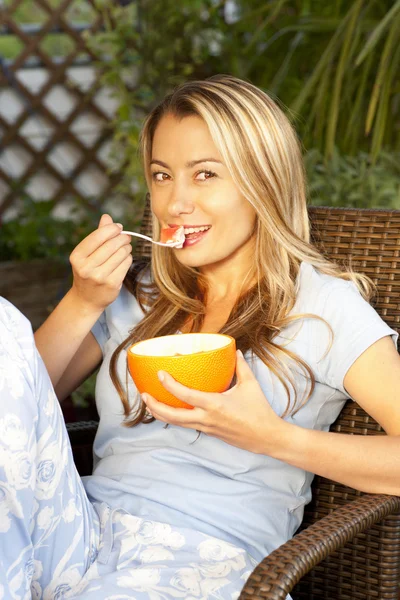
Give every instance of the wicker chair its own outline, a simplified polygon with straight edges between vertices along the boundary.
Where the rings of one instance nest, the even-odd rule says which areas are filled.
[[[400,498],[391,496],[364,494],[348,487],[320,477],[315,477],[312,487],[313,499],[306,509],[300,533],[272,553],[254,570],[241,594],[242,599],[284,600],[289,592],[294,600],[398,600],[400,587]],[[391,328],[400,328],[400,211],[309,207],[313,242],[330,258],[340,263],[350,263],[353,268],[370,276],[378,285],[378,297],[374,306]],[[349,400],[331,430],[355,435],[384,435],[382,428],[356,404]],[[70,424],[68,427],[78,468],[82,474],[90,472],[92,455],[91,451],[96,423]],[[151,224],[149,204],[147,200],[141,231],[151,236]],[[140,242],[136,248],[136,257],[150,257],[149,243]]]

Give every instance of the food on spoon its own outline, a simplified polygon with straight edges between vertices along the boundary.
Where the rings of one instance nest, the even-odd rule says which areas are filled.
[[[185,241],[184,226],[175,226],[161,229],[160,240],[162,242],[177,248],[182,248]]]
[[[127,358],[129,371],[139,393],[148,393],[157,400],[171,406],[192,409],[191,405],[178,399],[164,388],[157,376],[158,371],[162,370],[171,374],[177,381],[190,388],[207,392],[222,392],[228,389],[234,375],[236,360],[236,346],[234,338],[225,334],[213,333],[190,333],[164,336],[148,339],[134,344],[128,349]]]

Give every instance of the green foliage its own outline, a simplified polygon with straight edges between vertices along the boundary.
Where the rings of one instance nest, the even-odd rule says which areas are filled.
[[[319,149],[329,159],[337,147],[341,153],[354,155],[360,150],[370,153],[374,161],[384,147],[400,151],[399,128],[392,125],[400,114],[400,0],[382,0],[378,3],[370,0],[328,2],[303,0],[236,0],[235,16],[230,23],[226,16],[226,2],[219,0],[181,0],[178,11],[174,0],[139,0],[124,7],[101,2],[107,17],[107,31],[90,38],[93,50],[100,56],[104,82],[113,88],[121,103],[115,124],[120,157],[124,155],[129,170],[136,163],[137,135],[143,114],[174,85],[186,79],[225,72],[247,79],[278,98],[288,107],[306,147]]]
[[[159,99],[175,85],[191,77],[205,77],[212,74],[212,48],[217,44],[222,32],[218,31],[221,24],[220,9],[214,0],[183,0],[179,5],[179,11],[175,0],[140,0],[124,6],[112,5],[104,0],[98,0],[96,4],[102,12],[105,23],[105,30],[93,35],[86,34],[86,41],[98,58],[98,67],[102,74],[101,81],[118,100],[119,106],[114,123],[114,142],[111,157],[110,172],[124,169],[124,178],[118,190],[126,193],[134,183],[142,195],[144,188],[142,171],[138,158],[138,138],[144,117]]]
[[[1,0],[4,5],[3,14],[8,13],[12,19],[18,26],[23,25],[32,24],[44,26],[51,19],[51,12],[47,11],[39,2],[34,2],[31,0],[23,0],[17,3],[12,0]],[[41,44],[41,49],[53,57],[67,56],[75,47],[75,42],[69,34],[59,33],[50,33],[45,35]],[[68,22],[72,22],[75,24],[89,24],[93,22],[97,16],[96,12],[88,0],[74,0],[63,13],[63,19]],[[24,48],[23,44],[20,40],[19,36],[11,34],[6,35],[0,31],[0,57],[13,60],[21,53]],[[61,4],[61,0],[48,0],[47,3],[50,9],[59,9]],[[3,8],[0,6],[0,15]]]
[[[136,0],[124,6],[107,0],[97,0],[97,7],[104,15],[105,27],[86,37],[102,75],[102,82],[117,99],[119,106],[113,124],[114,132],[110,171],[125,173],[119,190],[133,200],[132,215],[122,217],[132,229],[138,225],[145,189],[138,153],[139,134],[145,115],[176,84],[189,79],[206,77],[216,73],[229,73],[248,80],[280,99],[294,123],[305,148],[311,203],[343,206],[400,207],[399,190],[400,126],[400,0],[364,0],[325,2],[321,0],[237,0],[234,18],[228,18],[228,2],[221,0],[181,0],[178,6],[175,0]],[[44,257],[67,257],[75,245],[98,224],[99,213],[77,206],[83,213],[83,219],[73,212],[67,221],[56,220],[52,215],[54,204],[50,202],[33,202],[25,199],[19,219],[2,224],[0,238],[0,259]],[[43,22],[47,17],[45,13],[36,14],[28,0],[19,3],[15,14],[21,22]],[[94,10],[85,0],[78,0],[71,18],[78,21],[93,20]],[[59,6],[59,0],[52,0],[52,6]]]
[[[8,12],[12,9],[12,16],[17,24],[37,23],[42,24],[48,21],[51,15],[42,5],[40,2],[32,2],[32,0],[22,0],[18,2],[14,0],[2,0],[3,10]],[[74,22],[87,22],[93,20],[95,13],[90,3],[85,0],[74,0],[66,12],[67,16],[71,18]],[[63,0],[47,0],[47,5],[52,9],[59,9]]]
[[[98,370],[96,371],[81,384],[71,395],[72,402],[75,406],[84,408],[88,408],[90,402],[94,402],[95,394],[96,379]]]
[[[0,237],[0,260],[28,260],[34,258],[55,258],[67,261],[69,255],[75,246],[98,225],[100,214],[98,210],[90,211],[77,201],[71,210],[68,220],[55,219],[52,214],[55,204],[51,201],[36,202],[26,196],[22,201],[22,205],[18,218],[1,224]]]
[[[232,27],[221,53],[223,60],[236,48],[241,59],[234,73],[277,95],[298,119],[297,126],[307,147],[317,147],[327,157],[332,156],[335,145],[343,153],[354,154],[361,149],[371,153],[374,160],[384,146],[400,149],[399,132],[393,126],[393,119],[399,116],[400,47],[400,0],[383,0],[379,3],[368,0],[355,0],[351,2],[317,2],[286,0],[272,0],[268,2],[247,0],[239,2],[239,19]]]
[[[314,205],[321,206],[335,206],[365,208],[373,207],[378,208],[400,209],[400,153],[394,154],[382,152],[374,164],[367,153],[362,152],[355,156],[342,156],[335,150],[331,159],[328,163],[319,151],[313,150],[305,155],[305,161],[309,185],[309,202]]]

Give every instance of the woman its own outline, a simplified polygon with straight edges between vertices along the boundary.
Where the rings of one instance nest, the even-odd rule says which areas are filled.
[[[20,450],[35,457],[39,473],[50,458],[49,447],[58,462],[50,489],[36,483],[28,499],[15,485],[12,490],[19,510],[8,510],[9,532],[23,531],[17,553],[14,548],[4,566],[6,584],[17,593],[24,586],[17,574],[27,568],[38,597],[134,598],[237,598],[254,564],[294,534],[309,498],[313,472],[365,491],[399,494],[400,428],[400,360],[395,347],[397,336],[367,303],[373,288],[368,279],[329,263],[310,245],[300,144],[286,117],[269,97],[249,83],[219,75],[205,81],[186,83],[165,99],[147,118],[142,135],[144,167],[151,196],[155,236],[166,227],[184,226],[186,238],[182,249],[155,248],[151,267],[132,279],[130,238],[105,214],[97,230],[80,243],[70,257],[75,278],[71,289],[36,335],[36,342],[60,401],[69,394],[101,363],[95,394],[100,420],[94,448],[94,474],[84,479],[84,491],[73,468],[67,442],[48,382],[42,385],[38,411],[31,415],[24,405],[12,424],[24,440],[37,439],[36,455],[27,440]],[[140,339],[188,331],[223,332],[234,336],[239,349],[235,384],[224,394],[209,394],[185,388],[165,373],[158,374],[165,388],[195,407],[192,411],[165,406],[147,394],[137,399],[132,381],[126,381],[126,347]],[[327,432],[349,395],[382,424],[388,436],[360,438]],[[3,453],[12,460],[12,448]]]

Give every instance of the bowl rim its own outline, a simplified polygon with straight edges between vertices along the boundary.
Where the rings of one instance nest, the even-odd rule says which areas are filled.
[[[187,333],[183,333],[171,334],[164,336],[158,336],[137,342],[128,347],[127,354],[137,357],[156,358],[180,359],[187,356],[201,354],[208,354],[229,346],[233,343],[236,344],[236,340],[231,335],[215,332],[191,332]],[[136,346],[149,340],[153,340],[162,338],[180,336],[190,336],[192,335],[216,335],[224,337],[229,339],[229,343],[219,348],[209,350],[205,350],[182,355],[163,355],[143,354],[139,354],[131,350]]]

